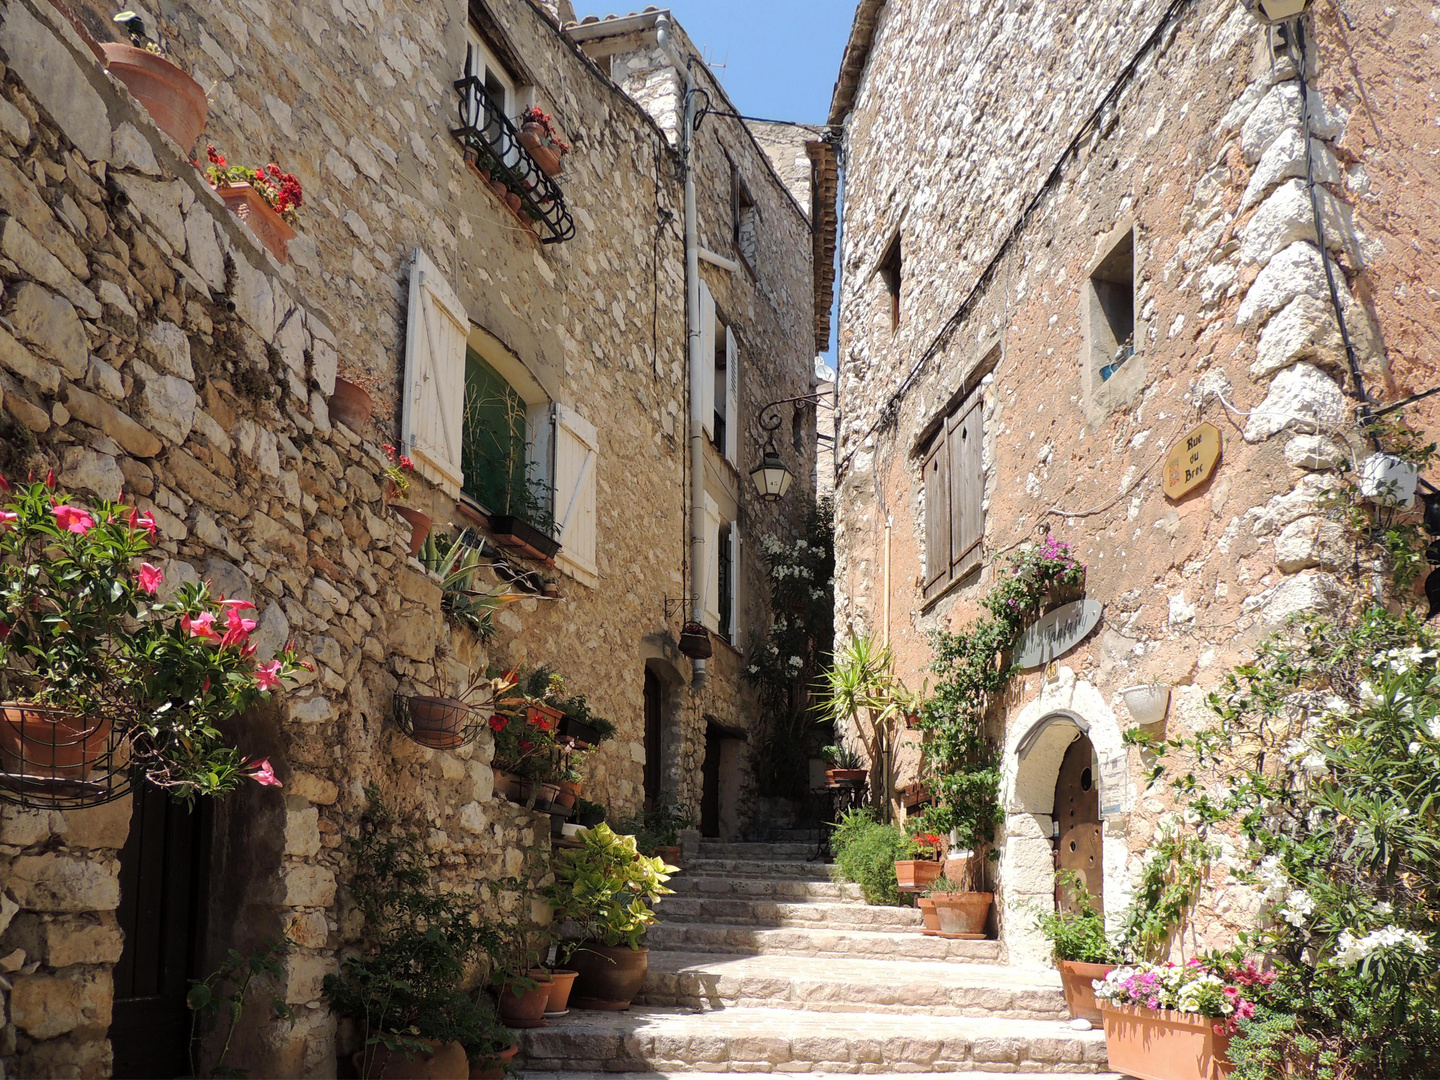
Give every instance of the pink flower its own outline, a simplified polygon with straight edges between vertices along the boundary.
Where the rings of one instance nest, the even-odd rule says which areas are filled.
[[[268,758],[252,759],[246,763],[252,770],[247,774],[249,778],[264,786],[283,787],[282,783],[276,775]]]
[[[18,519],[18,514],[14,512],[4,511],[0,511],[0,527],[5,527],[15,523]]]
[[[255,605],[251,602],[239,599],[228,599],[222,598],[217,602],[220,606],[235,610],[254,609]]]
[[[6,640],[11,632],[11,628],[8,624],[0,623],[0,641]]]
[[[273,660],[268,663],[257,666],[255,675],[257,687],[263,691],[267,691],[280,689],[281,685],[279,677],[279,672],[282,666],[281,661]]]
[[[227,612],[227,631],[221,641],[222,648],[237,645],[243,645],[250,632],[254,630],[257,624],[255,620],[243,618],[240,614],[241,607],[237,606],[230,606]]]
[[[189,615],[181,616],[181,627],[193,637],[200,637],[217,642],[220,638],[220,634],[215,630],[213,625],[215,617],[212,612],[204,612],[192,619]]]
[[[155,539],[158,534],[158,529],[154,518],[151,513],[140,514],[137,509],[132,508],[127,521],[128,526],[133,530],[143,529],[147,531],[151,540]]]
[[[72,533],[83,535],[96,525],[93,517],[87,512],[79,508],[61,504],[53,506],[53,512],[61,528]]]
[[[142,563],[138,575],[138,581],[140,589],[148,594],[154,594],[163,579],[163,571],[148,563]]]

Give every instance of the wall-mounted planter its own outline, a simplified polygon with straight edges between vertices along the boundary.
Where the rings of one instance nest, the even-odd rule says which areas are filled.
[[[374,401],[368,392],[360,385],[337,376],[334,391],[327,403],[331,418],[343,423],[357,433],[363,434],[374,410]]]
[[[1044,606],[1047,611],[1084,598],[1085,594],[1085,586],[1084,575],[1082,571],[1082,581],[1077,585],[1068,585],[1052,582],[1047,587],[1047,595]]]
[[[411,526],[411,533],[409,551],[410,557],[417,557],[425,542],[429,534],[433,523],[431,518],[422,512],[400,503],[389,503],[390,508],[407,521]]]
[[[528,122],[520,128],[520,141],[539,167],[550,177],[558,177],[563,172],[563,156],[561,151],[546,144],[543,125]]]
[[[522,518],[512,515],[492,515],[488,521],[496,542],[504,546],[521,551],[543,561],[548,561],[561,549],[559,541],[531,525]]]
[[[1135,722],[1140,725],[1149,725],[1156,724],[1164,720],[1167,714],[1171,691],[1170,685],[1165,684],[1142,684],[1124,688],[1121,692],[1127,708]]]
[[[107,42],[101,46],[108,69],[146,109],[157,126],[174,140],[188,154],[204,129],[208,111],[208,102],[203,88],[192,77],[166,58],[131,45]]]
[[[699,623],[686,623],[679,636],[678,649],[682,654],[692,659],[707,659],[713,655],[713,644],[708,629]]]
[[[249,183],[221,185],[215,189],[229,209],[244,222],[266,248],[282,265],[288,262],[288,242],[297,235],[291,227]]]
[[[868,774],[867,770],[862,768],[851,769],[839,768],[826,769],[826,780],[828,785],[857,785],[865,782]]]
[[[4,702],[0,704],[0,802],[42,809],[68,809],[100,805],[125,795],[131,789],[130,744],[123,731],[116,729],[109,716],[92,717],[25,702]]]

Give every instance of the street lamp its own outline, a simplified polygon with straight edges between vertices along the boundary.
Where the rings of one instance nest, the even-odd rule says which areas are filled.
[[[767,502],[776,502],[789,490],[794,478],[782,460],[775,444],[774,433],[780,428],[782,421],[779,406],[788,403],[796,404],[797,410],[803,405],[832,408],[831,404],[824,400],[825,395],[814,393],[807,395],[778,400],[762,406],[758,411],[759,425],[767,434],[767,442],[760,464],[750,472],[760,498]]]

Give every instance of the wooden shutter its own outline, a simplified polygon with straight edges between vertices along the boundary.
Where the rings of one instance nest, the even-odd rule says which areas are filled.
[[[557,404],[555,410],[554,509],[556,529],[562,546],[556,560],[581,580],[593,585],[598,577],[596,558],[596,477],[598,462],[598,441],[595,426],[571,409]]]
[[[738,401],[738,359],[735,336],[732,328],[726,327],[726,403],[725,407],[726,427],[726,437],[725,456],[730,463],[738,466],[738,448],[741,423]]]
[[[719,533],[721,521],[718,505],[707,492],[705,496],[705,556],[707,566],[702,607],[704,624],[713,632],[718,633],[720,624],[719,611]]]
[[[700,315],[701,385],[702,401],[701,405],[702,429],[707,437],[714,438],[714,407],[716,328],[716,312],[713,297],[703,279],[700,283]]]
[[[456,294],[423,251],[416,247],[412,258],[406,343],[406,372],[402,410],[402,441],[417,470],[452,496],[458,494],[463,483],[462,460],[462,436],[466,365],[466,341],[469,329],[468,317]]]
[[[731,562],[730,575],[730,641],[737,648],[741,648],[740,627],[741,565],[742,545],[738,521],[730,523]]]
[[[950,574],[955,577],[964,572],[972,554],[983,538],[982,401],[977,398],[972,405],[947,423],[948,431],[947,437],[950,472]]]
[[[942,425],[923,466],[924,481],[926,550],[925,555],[925,588],[927,592],[948,580],[950,564],[950,551],[949,462],[946,450],[946,427]]]

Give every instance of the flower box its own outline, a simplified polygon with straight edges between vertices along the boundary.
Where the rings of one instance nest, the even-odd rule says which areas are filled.
[[[933,859],[927,860],[914,859],[910,860],[898,860],[894,863],[899,887],[903,890],[924,889],[941,875],[941,863]]]
[[[282,265],[288,263],[288,242],[296,236],[295,232],[249,183],[222,184],[216,190],[228,208],[248,226],[258,239]]]
[[[1106,1039],[1109,1069],[1142,1080],[1225,1080],[1233,1068],[1227,1057],[1229,1036],[1214,1032],[1215,1021],[1200,1015],[1170,1010],[1153,1010],[1101,1001],[1100,1005]]]
[[[491,515],[489,522],[495,541],[503,546],[518,550],[542,561],[548,561],[561,549],[559,541],[536,528],[521,518],[513,515]]]

